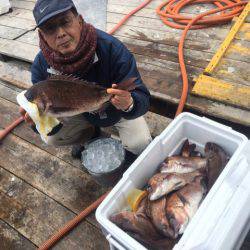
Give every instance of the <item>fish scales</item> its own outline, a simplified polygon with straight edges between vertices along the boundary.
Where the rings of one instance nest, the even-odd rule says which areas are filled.
[[[181,174],[177,174],[171,173],[172,174],[164,173],[159,173],[154,175],[149,181],[149,186],[150,184],[149,191],[149,198],[152,202],[152,200],[156,200],[160,198],[164,195],[166,195],[171,192],[179,189],[189,183],[193,181],[196,176],[198,176],[203,175],[198,171],[193,171],[195,172]]]
[[[167,200],[166,211],[167,216],[171,225],[174,230],[175,234],[174,235],[182,234],[185,230],[188,224],[198,209],[199,206],[205,196],[207,189],[203,181],[203,177],[198,175],[195,180],[181,189],[174,193],[169,196]]]

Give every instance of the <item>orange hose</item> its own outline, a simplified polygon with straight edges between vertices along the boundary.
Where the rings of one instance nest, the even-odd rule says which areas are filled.
[[[23,121],[24,121],[24,118],[22,117],[20,117],[11,124],[4,129],[2,130],[0,130],[0,143],[4,138],[6,136],[16,127]]]
[[[179,61],[182,77],[183,83],[182,88],[182,92],[178,107],[175,116],[179,115],[182,112],[185,105],[188,93],[188,78],[185,64],[184,59],[184,55],[183,51],[184,47],[184,41],[187,35],[188,29],[199,29],[209,27],[216,24],[216,25],[224,23],[230,20],[235,16],[240,14],[244,7],[248,2],[246,1],[235,0],[235,2],[228,0],[171,0],[161,4],[156,10],[157,14],[159,14],[162,21],[167,25],[174,28],[180,29],[184,29],[179,43],[178,50]],[[180,10],[184,7],[195,4],[199,4],[201,3],[210,3],[215,4],[218,8],[210,10],[195,17],[190,17],[179,14]],[[218,12],[222,13],[219,15],[214,15],[210,17],[204,18],[206,16],[217,13]],[[224,11],[229,9],[233,10],[226,12]]]
[[[133,10],[123,18],[121,20],[112,30],[107,33],[112,34],[122,26],[131,16],[143,8],[151,2],[153,0],[148,0],[144,2],[135,9]]]

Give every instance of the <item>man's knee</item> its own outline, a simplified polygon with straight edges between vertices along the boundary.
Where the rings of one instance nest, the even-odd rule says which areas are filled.
[[[151,138],[150,134],[140,134],[142,135],[138,136],[135,135],[136,138],[129,140],[128,140],[124,146],[126,149],[134,154],[138,155],[149,145],[152,140],[152,136]]]

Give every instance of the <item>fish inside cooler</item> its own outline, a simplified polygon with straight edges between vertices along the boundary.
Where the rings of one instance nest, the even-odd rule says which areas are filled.
[[[109,195],[97,210],[96,215],[97,219],[112,240],[126,249],[178,249],[193,249],[183,247],[183,238],[192,238],[190,227],[194,231],[203,217],[207,217],[206,211],[211,212],[209,208],[210,204],[214,206],[211,216],[211,221],[208,217],[203,227],[207,230],[200,231],[200,235],[205,235],[216,223],[220,216],[213,201],[213,196],[218,199],[217,204],[222,203],[221,211],[231,197],[221,194],[220,189],[224,190],[228,183],[224,183],[235,167],[235,163],[244,145],[248,140],[245,136],[227,127],[207,119],[190,114],[184,113],[172,122],[147,148],[125,173],[122,179],[114,188]],[[135,207],[127,199],[135,190],[139,191],[138,200],[134,199]],[[241,180],[240,177],[230,190],[232,195]],[[197,157],[192,159],[198,161],[195,165],[190,164],[190,157]],[[188,149],[185,153],[185,145],[188,141]],[[180,242],[182,242],[182,247],[178,248]],[[198,240],[197,235],[194,241]],[[204,249],[199,247],[195,249]]]
[[[222,147],[214,143],[209,142],[205,144],[205,149],[200,151],[196,149],[196,143],[190,143],[187,138],[183,143],[182,147],[179,153],[166,157],[162,163],[157,168],[156,173],[149,179],[145,188],[135,194],[130,206],[123,210],[110,216],[110,220],[134,238],[145,246],[149,248],[165,249],[174,245],[184,232],[189,222],[193,217],[201,203],[217,178],[223,170],[229,159],[229,157]],[[128,195],[127,200],[131,195],[131,191]]]

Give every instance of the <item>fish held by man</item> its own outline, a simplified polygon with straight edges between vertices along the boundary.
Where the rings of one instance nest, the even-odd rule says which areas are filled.
[[[40,115],[45,114],[49,116],[58,118],[61,117],[68,117],[80,114],[86,112],[94,112],[102,110],[112,97],[112,95],[107,93],[107,89],[104,87],[97,84],[78,79],[70,76],[59,75],[57,76],[53,76],[44,81],[42,81],[34,85],[25,92],[25,96],[29,102],[35,103],[37,105]],[[118,84],[117,88],[123,90],[131,91],[138,87],[135,83],[136,78],[130,78]]]

